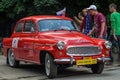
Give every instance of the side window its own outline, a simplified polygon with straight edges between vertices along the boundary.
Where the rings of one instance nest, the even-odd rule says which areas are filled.
[[[22,32],[22,28],[24,24],[24,22],[20,22],[17,26],[15,31],[18,32]]]
[[[32,22],[26,22],[24,30],[24,32],[35,32],[36,31],[35,26],[36,25]]]

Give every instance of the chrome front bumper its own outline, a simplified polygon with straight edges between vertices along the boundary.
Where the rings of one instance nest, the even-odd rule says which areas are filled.
[[[59,63],[68,63],[73,64],[75,61],[76,60],[72,58],[70,59],[54,59],[54,62]],[[102,57],[103,58],[97,58],[98,62],[105,62],[110,60],[110,58],[106,58]]]

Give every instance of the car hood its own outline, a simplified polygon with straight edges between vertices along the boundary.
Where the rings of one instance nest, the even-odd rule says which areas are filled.
[[[56,31],[52,32],[46,32],[40,33],[39,38],[45,39],[43,38],[48,39],[50,39],[59,41],[63,41],[67,43],[68,44],[74,44],[72,45],[77,44],[83,44],[83,43],[87,44],[85,43],[90,44],[95,44],[95,41],[91,38],[79,32],[75,31]]]

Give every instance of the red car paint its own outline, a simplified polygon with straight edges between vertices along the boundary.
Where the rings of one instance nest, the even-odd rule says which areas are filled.
[[[8,50],[11,49],[14,53],[16,61],[17,60],[21,60],[26,62],[30,62],[38,64],[41,64],[41,51],[45,51],[50,53],[53,57],[55,61],[56,64],[75,64],[77,60],[82,60],[84,56],[91,57],[94,59],[97,59],[98,63],[99,61],[103,61],[102,58],[107,58],[109,57],[109,53],[110,49],[107,49],[104,44],[106,40],[93,38],[87,36],[78,31],[60,30],[53,30],[43,31],[39,31],[38,24],[39,21],[42,20],[65,20],[72,21],[72,19],[65,17],[53,16],[49,16],[43,15],[45,16],[32,16],[20,19],[16,24],[13,32],[10,38],[4,38],[3,43],[3,48],[4,54],[7,58]],[[84,55],[84,53],[81,55],[71,55],[67,54],[67,49],[70,47],[89,47],[87,46],[93,47],[91,46],[95,46],[97,47],[101,50],[99,54],[93,53],[95,54]],[[24,32],[25,26],[29,21],[33,23],[34,23],[34,25],[35,31],[31,32]],[[65,44],[65,46],[63,50],[59,50],[57,47],[57,43],[60,41],[63,41]],[[21,22],[23,22],[22,30],[17,32],[16,33],[16,29]],[[71,59],[71,58],[75,60],[76,61],[71,62],[61,61],[61,62],[58,60],[65,59]],[[13,42],[14,40],[15,42],[15,43]]]

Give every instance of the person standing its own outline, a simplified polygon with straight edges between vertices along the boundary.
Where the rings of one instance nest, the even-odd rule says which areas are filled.
[[[91,16],[88,9],[86,8],[82,10],[83,14],[85,18],[85,22],[84,31],[83,33],[87,35],[90,31],[91,29]]]
[[[82,12],[78,14],[78,18],[77,17],[74,17],[74,18],[77,22],[80,23],[80,30],[82,33],[87,35],[91,29],[91,27],[90,27],[91,25],[90,25],[90,22],[91,22],[91,17],[88,10],[86,8],[82,10]],[[81,18],[79,16],[81,16]],[[78,18],[79,18],[79,19]],[[82,18],[82,19],[81,19]],[[79,19],[80,19],[80,20]]]
[[[110,17],[111,25],[111,32],[110,36],[111,34],[110,39],[112,43],[112,44],[116,46],[116,43],[119,48],[119,59],[120,57],[120,13],[117,12],[117,5],[113,3],[109,5],[109,10],[111,13]],[[111,62],[113,62],[112,50],[111,52],[111,57],[110,55],[111,59]]]
[[[98,38],[106,39],[107,37],[107,32],[106,21],[105,16],[101,13],[97,11],[97,7],[95,5],[91,5],[89,6],[91,7],[87,8],[92,16],[94,16],[94,25],[91,31],[87,34],[88,36],[92,34],[94,31],[95,33],[95,37]]]
[[[75,21],[79,24],[80,33],[81,32],[83,32],[83,29],[85,25],[85,20],[84,16],[82,12],[79,12],[78,15],[78,17],[74,16]]]

